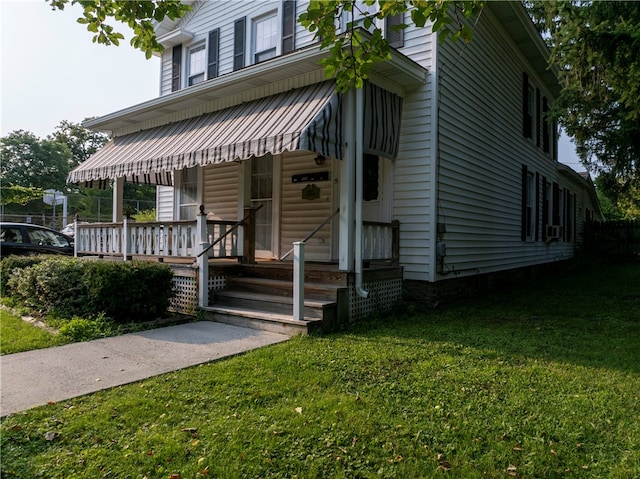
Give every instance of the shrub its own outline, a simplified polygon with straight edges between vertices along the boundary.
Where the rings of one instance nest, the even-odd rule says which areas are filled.
[[[85,274],[82,261],[76,259],[55,257],[21,270],[14,271],[9,281],[9,287],[26,305],[38,310],[59,315],[89,314],[93,312],[87,297]]]
[[[174,275],[168,266],[160,264],[140,261],[122,262],[84,260],[72,258],[54,258],[20,269],[14,269],[8,282],[8,291],[19,298],[27,305],[44,313],[70,317],[74,315],[92,317],[102,314],[118,322],[137,322],[155,319],[165,314],[173,293],[172,279]]]
[[[60,325],[59,330],[60,336],[73,342],[87,341],[104,337],[112,336],[114,333],[113,324],[101,314],[95,318],[83,318],[76,316]]]
[[[119,322],[131,321],[135,322],[156,319],[166,313],[171,298],[173,294],[173,272],[168,266],[144,261],[116,262],[93,261],[88,264],[87,286],[96,311],[103,311],[110,317]]]
[[[51,256],[41,255],[24,256],[10,255],[0,260],[0,295],[5,296],[7,292],[8,281],[13,271],[17,269],[24,269],[39,263],[47,259],[51,258]]]

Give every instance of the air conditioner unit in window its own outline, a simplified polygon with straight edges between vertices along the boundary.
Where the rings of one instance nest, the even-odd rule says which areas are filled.
[[[547,241],[556,240],[560,239],[562,235],[562,227],[558,225],[547,225],[546,228],[546,235]]]

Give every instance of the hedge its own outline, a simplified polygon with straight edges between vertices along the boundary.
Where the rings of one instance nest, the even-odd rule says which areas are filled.
[[[44,313],[62,316],[96,316],[101,314],[118,322],[138,322],[156,319],[165,315],[173,294],[173,272],[167,265],[142,261],[117,262],[56,257],[37,261],[30,265],[26,260],[23,267],[14,266],[10,271],[10,276],[7,282],[7,293],[16,297],[28,306]]]

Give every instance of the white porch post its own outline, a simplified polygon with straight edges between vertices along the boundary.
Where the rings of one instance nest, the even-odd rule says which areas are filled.
[[[293,254],[293,278],[294,282],[293,287],[293,320],[304,320],[304,281],[305,259],[305,244],[303,241],[293,242],[294,251]]]
[[[124,177],[119,177],[114,180],[113,185],[113,216],[112,221],[115,223],[123,221],[123,205],[124,183]]]
[[[343,136],[345,140],[343,160],[339,162],[340,168],[340,203],[339,226],[339,269],[345,271],[352,271],[354,263],[354,194],[355,172],[355,140],[356,136],[355,125],[355,92],[351,90],[344,95],[344,129]]]
[[[122,221],[123,225],[122,230],[122,246],[123,260],[127,262],[129,250],[129,239],[128,222],[126,217]]]
[[[208,282],[209,274],[208,253],[202,253],[209,247],[207,225],[207,217],[203,205],[200,208],[200,213],[197,217],[197,236],[199,240],[199,244],[197,260],[198,272],[198,305],[201,307],[205,307],[209,305],[209,293]]]

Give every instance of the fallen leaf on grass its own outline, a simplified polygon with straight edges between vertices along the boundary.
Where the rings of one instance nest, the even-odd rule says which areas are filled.
[[[303,408],[301,407],[296,407],[295,410],[298,414],[302,414]]]
[[[54,431],[50,431],[44,434],[45,440],[46,440],[50,442],[59,439],[61,436],[62,435],[58,432]]]

